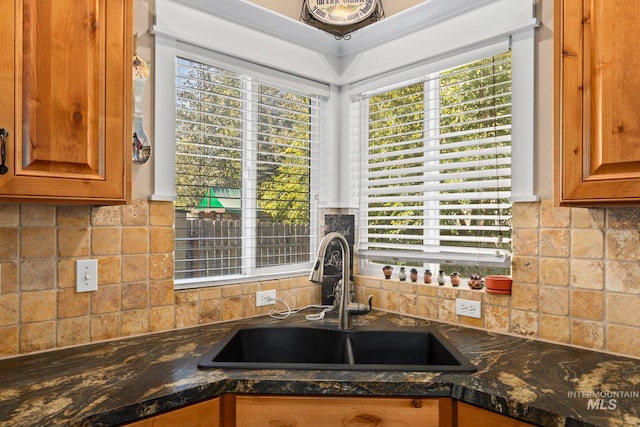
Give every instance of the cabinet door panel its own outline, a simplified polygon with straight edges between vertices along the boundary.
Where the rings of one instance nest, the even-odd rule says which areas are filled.
[[[439,399],[383,398],[312,397],[255,396],[236,396],[236,427],[301,426],[310,427],[343,426],[363,427],[368,426],[405,427],[439,426]]]
[[[556,8],[556,125],[556,202],[569,206],[628,205],[640,203],[640,105],[636,102],[640,94],[640,81],[634,76],[640,66],[639,42],[640,30],[637,23],[640,18],[640,3],[623,0],[560,0]]]
[[[130,154],[132,115],[132,0],[15,0],[3,3],[3,12],[0,21],[2,36],[0,43],[2,74],[0,85],[4,105],[0,106],[0,125],[9,131],[6,149],[7,174],[0,176],[0,201],[60,201],[103,204],[124,203],[128,200],[130,183]]]

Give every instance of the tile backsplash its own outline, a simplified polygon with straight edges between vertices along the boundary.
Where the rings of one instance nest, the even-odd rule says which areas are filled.
[[[356,281],[360,300],[370,293],[374,295],[374,305],[387,310],[490,330],[632,356],[640,358],[640,249],[640,208],[600,208],[596,209],[555,207],[549,200],[538,203],[517,203],[513,205],[513,257],[512,270],[513,284],[511,296],[497,295],[462,287],[440,286],[359,276]],[[457,316],[455,310],[455,298],[483,301],[481,319]]]
[[[104,207],[0,204],[0,358],[128,336],[255,316],[266,313],[272,306],[255,308],[256,290],[278,289],[278,297],[297,307],[321,302],[321,288],[309,282],[306,276],[241,284],[174,291],[173,276],[173,232],[174,214],[172,202],[136,200],[129,206]],[[495,295],[462,287],[428,285],[378,277],[356,276],[358,300],[373,293],[376,308],[504,333],[640,357],[640,229],[640,208],[606,208],[595,209],[554,207],[550,200],[539,203],[518,203],[513,205],[513,291],[511,296]],[[99,278],[97,292],[75,293],[75,260],[98,258]],[[457,297],[482,301],[482,316],[479,320],[455,315],[455,301]]]
[[[320,290],[309,283],[306,277],[179,291],[174,291],[173,275],[174,223],[173,203],[135,200],[131,205],[100,207],[29,204],[0,204],[0,357],[11,356],[117,338],[265,314],[272,306],[255,309],[255,291],[265,289],[279,289],[278,296],[295,305],[306,305],[320,299]],[[77,259],[98,259],[98,292],[77,293],[75,289],[75,264]]]

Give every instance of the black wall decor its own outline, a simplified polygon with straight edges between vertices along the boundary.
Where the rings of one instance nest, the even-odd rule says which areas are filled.
[[[342,277],[342,251],[339,243],[335,240],[329,243],[324,260],[325,268],[325,273],[322,284],[322,305],[328,305],[333,304],[333,289],[335,285]],[[355,219],[354,215],[332,215],[325,215],[325,235],[331,232],[337,232],[343,235],[349,244],[350,254],[350,278],[353,273],[353,255],[354,235]]]

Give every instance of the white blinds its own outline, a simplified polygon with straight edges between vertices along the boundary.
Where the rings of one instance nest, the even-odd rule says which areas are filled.
[[[315,97],[279,86],[254,77],[222,69],[189,59],[176,58],[176,222],[175,275],[177,280],[196,280],[248,276],[274,269],[282,271],[296,264],[310,262],[311,178],[311,158],[317,136],[318,102]]]
[[[363,95],[361,102],[362,119],[366,134],[363,151],[360,206],[362,217],[360,233],[359,254],[383,262],[398,260],[426,263],[472,264],[498,266],[507,264],[510,241],[511,134],[511,60],[508,52],[452,69],[444,70],[404,86]]]

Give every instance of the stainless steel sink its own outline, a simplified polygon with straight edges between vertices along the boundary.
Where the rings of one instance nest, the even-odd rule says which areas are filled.
[[[365,328],[346,330],[321,327],[299,326],[271,326],[240,326],[233,329],[204,356],[198,364],[198,368],[294,369],[372,370],[439,371],[476,372],[475,366],[440,334],[435,329],[428,327],[394,327],[386,329]]]

